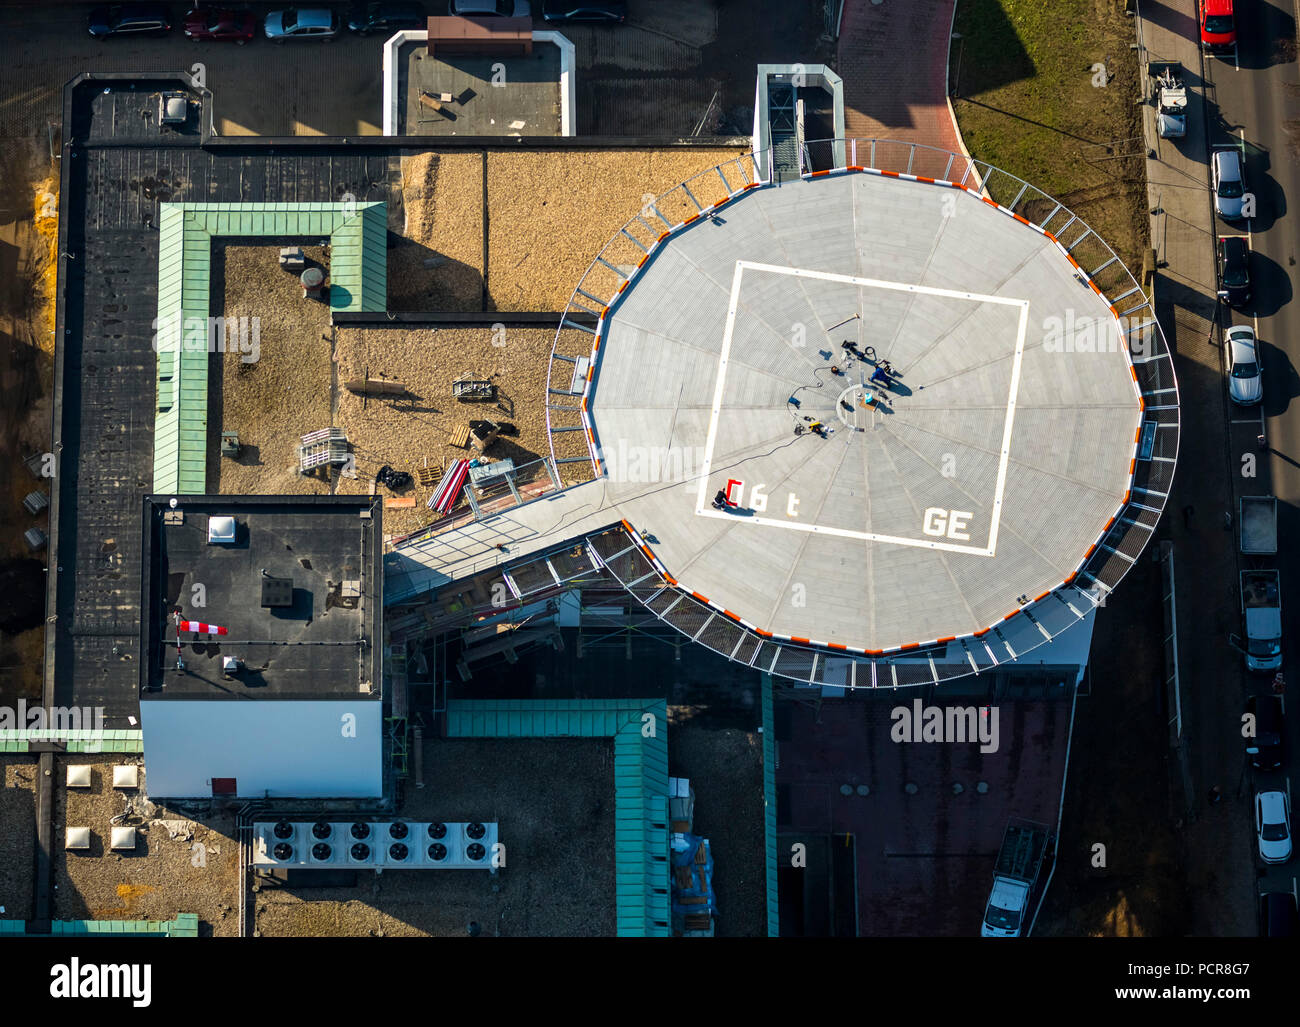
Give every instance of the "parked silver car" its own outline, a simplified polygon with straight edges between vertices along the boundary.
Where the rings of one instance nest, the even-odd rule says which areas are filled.
[[[531,17],[531,10],[529,0],[450,0],[450,15],[475,17],[490,16],[517,17]]]
[[[1245,191],[1244,169],[1241,151],[1236,146],[1216,148],[1213,152],[1211,164],[1215,211],[1218,215],[1229,220],[1239,220],[1243,215],[1243,199]]]
[[[1262,373],[1256,341],[1252,327],[1248,325],[1237,325],[1228,329],[1225,336],[1229,360],[1229,390],[1231,400],[1242,405],[1254,405],[1262,400]]]
[[[269,12],[265,18],[264,29],[266,37],[273,42],[282,43],[288,40],[309,39],[328,41],[337,37],[340,32],[340,23],[336,12],[329,8],[291,8]]]

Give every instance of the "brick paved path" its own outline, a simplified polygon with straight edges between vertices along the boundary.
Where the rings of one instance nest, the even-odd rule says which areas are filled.
[[[846,0],[837,50],[837,69],[844,81],[846,133],[851,137],[879,137],[915,142],[960,152],[962,146],[946,100],[948,47],[955,0],[883,0],[878,4],[868,0]]]

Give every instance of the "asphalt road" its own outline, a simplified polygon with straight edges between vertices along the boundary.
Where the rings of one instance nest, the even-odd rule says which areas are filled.
[[[167,37],[93,40],[86,31],[86,15],[92,5],[65,5],[56,18],[40,5],[0,6],[0,39],[23,41],[7,47],[0,69],[0,137],[46,138],[60,117],[63,85],[80,72],[197,72],[213,93],[217,132],[222,135],[376,135],[382,132],[383,33],[362,38],[348,32],[328,43],[305,39],[277,46],[264,39],[259,23],[268,11],[284,4],[253,3],[259,22],[258,36],[245,47],[225,42],[191,42],[182,35],[179,21],[190,5],[174,0],[167,5],[177,25]],[[759,62],[825,59],[829,54],[818,38],[822,25],[820,2],[763,0],[761,17],[737,0],[630,0],[628,22],[621,26],[569,25],[562,32],[575,46],[578,134],[673,136],[745,134],[751,125],[756,66]],[[446,0],[424,0],[428,13],[446,12]],[[334,0],[328,5],[342,11],[347,4]]]
[[[1271,490],[1279,499],[1279,551],[1275,565],[1281,569],[1284,628],[1284,672],[1293,680],[1287,728],[1290,758],[1280,771],[1251,773],[1248,793],[1278,789],[1290,793],[1295,754],[1300,752],[1300,717],[1294,697],[1300,678],[1300,484],[1300,375],[1300,302],[1294,293],[1300,230],[1292,206],[1300,202],[1300,75],[1295,58],[1296,12],[1290,0],[1257,0],[1239,5],[1237,59],[1206,58],[1203,65],[1210,146],[1239,143],[1246,155],[1247,189],[1257,197],[1257,216],[1245,222],[1228,223],[1216,218],[1217,235],[1247,234],[1251,248],[1252,301],[1239,311],[1220,306],[1220,325],[1254,324],[1265,368],[1263,409],[1232,408],[1229,435],[1230,465],[1240,466],[1243,456],[1257,451],[1260,415],[1269,450],[1257,479],[1238,481],[1238,493],[1264,494]],[[1296,890],[1298,860],[1294,856],[1289,864],[1260,867],[1259,891]],[[1247,692],[1265,695],[1270,689],[1269,675],[1250,675]]]

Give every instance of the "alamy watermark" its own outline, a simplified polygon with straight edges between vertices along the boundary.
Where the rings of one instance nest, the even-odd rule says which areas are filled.
[[[1153,356],[1156,350],[1155,321],[1151,318],[1080,315],[1072,308],[1067,308],[1064,317],[1053,315],[1044,318],[1042,325],[1043,350],[1050,353],[1119,353],[1126,345],[1134,358]]]
[[[76,706],[69,707],[55,706],[48,709],[40,704],[29,706],[25,699],[19,699],[16,707],[0,706],[0,731],[33,732],[47,736],[49,740],[70,740],[72,732],[90,731],[95,735],[87,742],[86,751],[97,753],[104,728],[104,707]]]
[[[999,749],[999,709],[992,706],[975,707],[971,706],[928,707],[918,698],[909,706],[899,706],[891,709],[891,739],[898,743],[934,742],[960,744],[979,742],[981,753],[993,753]]]
[[[131,964],[83,963],[75,956],[67,962],[51,966],[49,994],[54,998],[87,999],[130,999],[134,1007],[148,1007],[151,1002],[151,964]]]
[[[260,357],[260,318],[244,316],[237,318],[213,317],[170,317],[154,319],[152,344],[155,352],[239,352],[243,363],[256,363]]]
[[[601,448],[597,454],[604,464],[611,481],[633,483],[666,483],[685,482],[697,479],[704,465],[704,447],[676,446],[661,447],[628,445],[625,439],[620,439],[616,447]]]

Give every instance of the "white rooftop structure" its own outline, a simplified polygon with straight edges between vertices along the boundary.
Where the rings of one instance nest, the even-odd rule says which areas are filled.
[[[590,408],[610,476],[606,499],[620,517],[656,535],[655,554],[679,581],[770,632],[875,650],[978,631],[1071,575],[1126,500],[1141,412],[1125,352],[1067,352],[1053,345],[1051,326],[1091,322],[1115,340],[1108,304],[1081,283],[1054,243],[971,196],[893,179],[843,175],[757,191],[664,247],[609,316]],[[888,389],[871,389],[874,363],[849,356],[841,347],[845,339],[889,362],[900,375]],[[737,508],[714,510],[710,500],[729,487]],[[794,434],[812,418],[834,434]]]
[[[85,826],[68,826],[65,832],[65,850],[87,850],[91,848],[91,833],[89,828]]]
[[[237,528],[235,518],[230,516],[218,516],[214,515],[209,517],[208,526],[208,543],[213,544],[225,544],[235,542],[237,537]]]
[[[110,837],[110,848],[115,851],[134,851],[137,846],[137,829],[133,826],[112,826]]]

